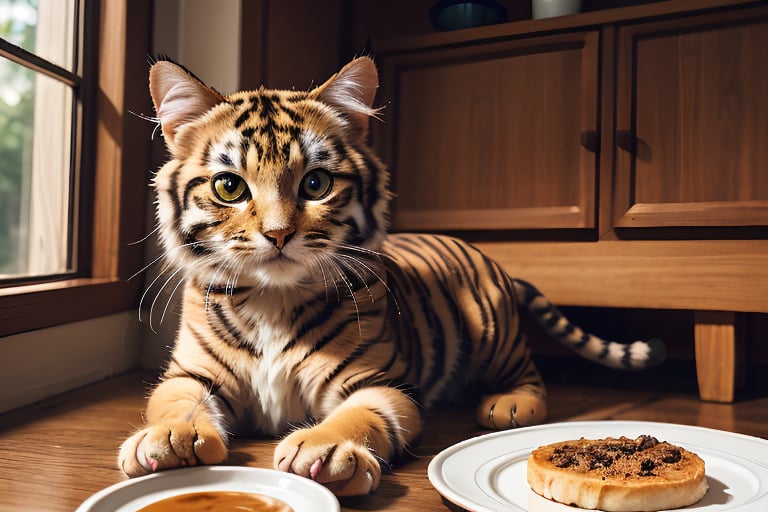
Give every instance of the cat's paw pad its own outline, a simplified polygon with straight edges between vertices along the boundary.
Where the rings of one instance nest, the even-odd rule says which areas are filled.
[[[338,496],[349,496],[370,494],[374,492],[379,484],[381,476],[381,468],[377,459],[366,446],[344,439],[334,432],[328,432],[322,427],[298,430],[281,441],[275,451],[274,464],[276,469],[297,474],[314,480],[324,485]]]
[[[129,438],[122,444],[118,460],[119,467],[130,477],[140,476],[160,470],[200,464],[214,464],[223,462],[226,458],[227,450],[223,440],[212,427],[204,425],[194,425],[188,422],[180,422],[167,425],[151,425],[141,430]]]

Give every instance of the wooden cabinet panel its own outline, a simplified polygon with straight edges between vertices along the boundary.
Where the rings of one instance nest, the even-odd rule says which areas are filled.
[[[582,134],[597,131],[597,77],[598,35],[595,31],[555,36],[545,36],[477,46],[467,46],[381,57],[384,100],[390,110],[384,112],[389,131],[383,154],[393,169],[393,187],[396,193],[393,218],[394,228],[424,230],[550,228],[586,228],[595,226],[596,154],[581,145]]]
[[[618,140],[617,181],[617,227],[680,226],[735,226],[768,225],[768,65],[768,9],[742,11],[632,26],[619,31],[620,44],[617,118]]]

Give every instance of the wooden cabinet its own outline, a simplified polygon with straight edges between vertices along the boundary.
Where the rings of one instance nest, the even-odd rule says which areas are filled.
[[[739,10],[624,26],[618,29],[617,132],[619,147],[616,162],[615,226],[624,228],[670,226],[768,226],[768,60],[768,8]]]
[[[696,357],[703,399],[732,401],[740,342],[741,313],[768,312],[768,16],[768,6],[761,2],[668,0],[645,5],[379,42],[373,46],[381,72],[385,123],[374,124],[373,143],[393,169],[394,201],[393,229],[453,232],[472,240],[514,275],[531,280],[558,304],[585,306],[681,309],[695,310]]]
[[[386,93],[399,92],[391,110],[385,112],[396,148],[386,151],[395,170],[393,187],[396,194],[393,223],[396,229],[475,229],[590,228],[595,226],[596,155],[581,144],[581,133],[596,133],[598,121],[597,100],[598,32],[590,31],[420,52],[381,60]]]

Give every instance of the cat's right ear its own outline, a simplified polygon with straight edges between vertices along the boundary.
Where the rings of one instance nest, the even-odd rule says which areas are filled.
[[[166,144],[173,155],[177,155],[179,148],[178,131],[184,125],[197,119],[213,107],[225,100],[221,94],[204,84],[196,77],[182,67],[170,61],[162,60],[152,65],[149,75],[149,87],[155,110],[161,124],[163,134]]]

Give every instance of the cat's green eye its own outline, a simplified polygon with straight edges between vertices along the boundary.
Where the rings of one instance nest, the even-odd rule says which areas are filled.
[[[333,177],[329,172],[323,169],[316,169],[307,173],[303,178],[299,187],[299,193],[300,197],[310,200],[319,200],[325,198],[330,192],[333,186]]]
[[[246,199],[248,192],[248,188],[246,182],[239,176],[233,173],[225,172],[214,175],[212,182],[212,188],[213,192],[217,198],[226,203],[236,203]]]

